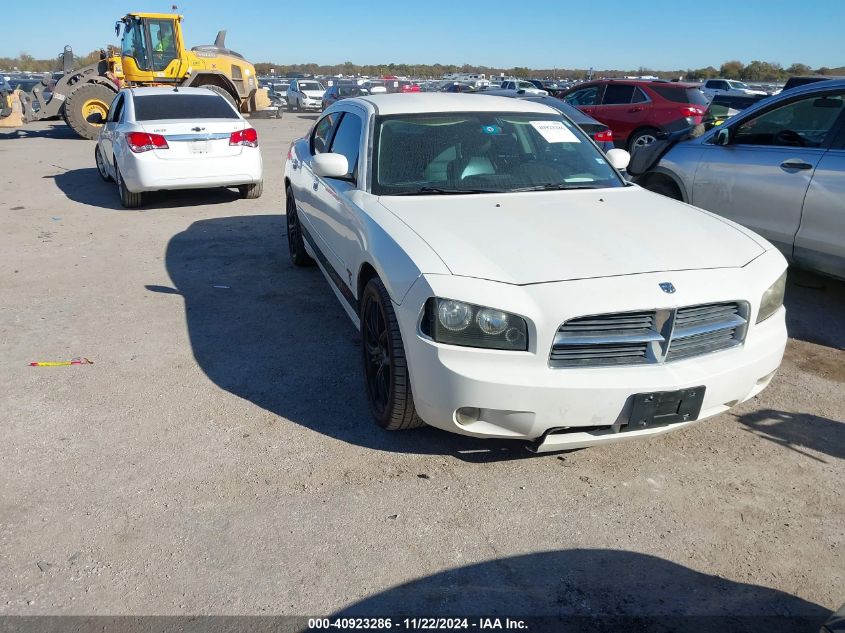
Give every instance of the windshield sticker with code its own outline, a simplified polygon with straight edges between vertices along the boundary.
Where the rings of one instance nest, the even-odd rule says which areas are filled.
[[[575,134],[566,127],[563,122],[550,120],[551,121],[530,121],[530,125],[541,134],[546,141],[550,143],[581,143]]]

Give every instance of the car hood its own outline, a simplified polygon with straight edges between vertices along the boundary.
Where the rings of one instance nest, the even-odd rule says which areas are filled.
[[[324,91],[318,90],[302,90],[301,92],[307,96],[314,99],[322,98]]]
[[[741,267],[767,250],[750,233],[717,216],[634,186],[614,189],[498,194],[423,196],[381,196],[378,201],[427,242],[453,274],[521,285],[526,284],[665,271]]]

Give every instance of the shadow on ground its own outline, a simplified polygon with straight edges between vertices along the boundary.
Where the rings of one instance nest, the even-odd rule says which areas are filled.
[[[87,168],[69,170],[53,175],[44,176],[45,179],[53,179],[60,190],[71,200],[86,205],[127,212],[140,212],[158,209],[229,203],[239,198],[237,190],[222,188],[163,191],[149,192],[144,194],[142,207],[138,209],[126,209],[121,205],[116,183],[103,181],[95,167]],[[93,165],[93,145],[91,159]]]
[[[788,280],[785,304],[787,311],[787,327],[789,337],[845,351],[845,281],[823,277],[807,271],[790,268],[788,274]]]
[[[360,348],[358,334],[317,268],[301,269],[289,265],[284,216],[238,216],[197,221],[171,239],[166,249],[166,266],[175,289],[147,285],[150,292],[181,294],[184,300],[189,338],[198,365],[216,385],[267,410],[313,430],[349,443],[386,451],[454,455],[460,459],[479,462],[533,457],[520,443],[467,438],[429,428],[397,433],[384,432],[373,423],[368,410],[359,363]]]
[[[757,435],[819,461],[825,461],[814,455],[808,453],[805,448],[840,459],[845,459],[845,421],[837,421],[805,413],[795,413],[766,409],[736,416],[737,420],[746,426]]]
[[[828,609],[781,591],[761,586],[736,582],[696,571],[656,557],[622,550],[595,550],[576,549],[537,553],[500,559],[446,571],[398,586],[346,607],[337,616],[376,617],[380,615],[430,617],[464,615],[506,618],[535,617],[528,622],[530,631],[699,632],[816,632],[829,614]]]
[[[88,140],[79,136],[68,126],[62,122],[50,125],[49,127],[40,129],[27,128],[25,125],[19,128],[16,128],[0,133],[0,139],[33,138],[72,139],[82,141]]]

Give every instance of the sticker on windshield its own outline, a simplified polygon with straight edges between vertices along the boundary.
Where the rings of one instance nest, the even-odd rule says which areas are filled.
[[[482,132],[486,134],[491,134],[495,135],[497,134],[501,134],[501,128],[496,125],[483,125],[482,128]]]
[[[575,134],[566,127],[562,121],[546,120],[548,121],[530,121],[530,125],[541,134],[546,141],[550,143],[581,143]]]

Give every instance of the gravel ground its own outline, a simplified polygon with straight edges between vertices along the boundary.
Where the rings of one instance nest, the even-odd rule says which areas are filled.
[[[261,200],[242,200],[228,190],[153,194],[141,211],[122,210],[114,184],[101,182],[93,163],[93,142],[73,138],[61,123],[41,123],[0,135],[0,290],[0,412],[0,614],[314,614],[412,611],[418,614],[595,614],[800,615],[815,623],[845,600],[845,501],[845,284],[794,271],[787,296],[791,337],[782,369],[766,392],[725,415],[660,438],[556,455],[532,456],[513,444],[481,442],[430,429],[394,434],[379,431],[369,419],[358,367],[358,336],[318,271],[290,267],[284,237],[282,166],[289,142],[313,124],[313,115],[286,114],[282,120],[257,121],[265,162],[266,190]],[[94,365],[30,368],[28,362],[60,360],[87,356]]]

